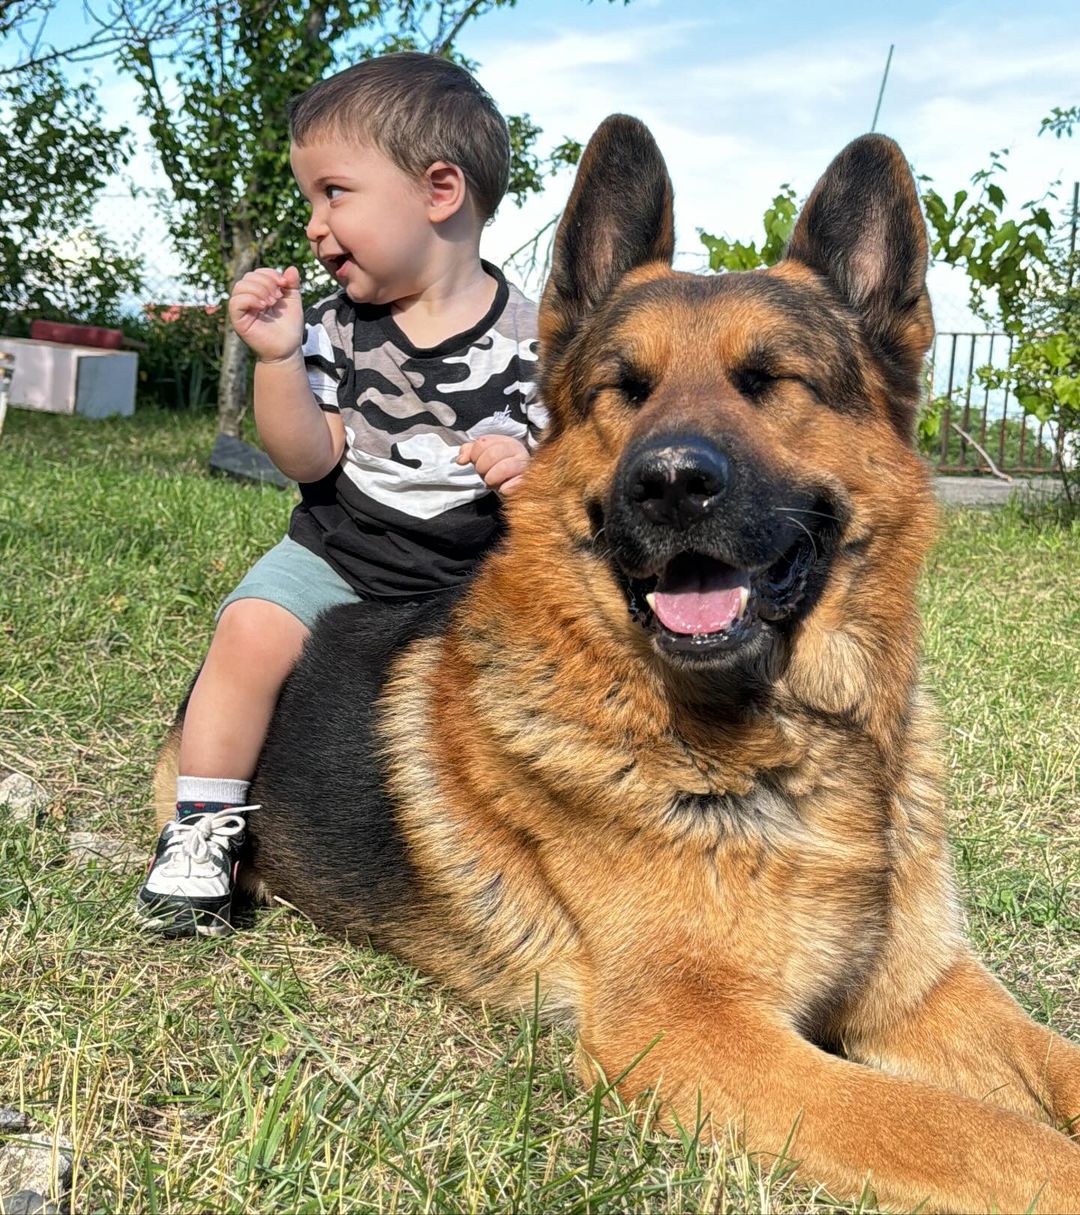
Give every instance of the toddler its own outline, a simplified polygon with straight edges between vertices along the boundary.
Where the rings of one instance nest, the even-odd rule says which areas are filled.
[[[180,748],[176,819],[165,827],[135,910],[145,926],[173,935],[229,933],[235,860],[246,828],[247,792],[279,693],[319,614],[337,605],[373,599],[413,600],[451,588],[463,581],[501,533],[500,498],[513,493],[546,420],[536,395],[536,307],[479,255],[480,233],[506,191],[510,158],[507,124],[471,74],[443,58],[400,52],[361,63],[317,84],[293,101],[289,113],[292,170],[312,212],[305,232],[316,258],[338,284],[338,291],[303,312],[297,269],[255,269],[237,282],[229,300],[229,320],[255,355],[254,414],[262,443],[278,467],[301,485],[286,537],[258,561],[223,603],[209,650],[187,705]]]

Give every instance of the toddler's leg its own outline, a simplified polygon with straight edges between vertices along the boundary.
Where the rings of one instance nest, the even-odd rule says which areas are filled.
[[[235,859],[243,838],[247,789],[282,685],[299,657],[309,629],[289,610],[261,598],[244,598],[230,602],[221,615],[206,659],[188,702],[182,732],[177,790],[177,821],[166,826],[135,908],[144,925],[172,935],[226,935],[229,931]]]
[[[296,662],[310,630],[293,614],[279,605],[262,599],[248,598],[232,602],[223,610],[206,659],[188,703],[183,727],[179,763],[180,776],[250,781],[280,690]]]

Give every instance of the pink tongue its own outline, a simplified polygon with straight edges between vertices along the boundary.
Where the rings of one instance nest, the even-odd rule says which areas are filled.
[[[729,589],[702,591],[687,590],[671,592],[656,591],[654,603],[655,614],[663,625],[672,632],[683,634],[704,634],[718,632],[727,627],[738,616],[741,602],[741,589],[737,586]]]

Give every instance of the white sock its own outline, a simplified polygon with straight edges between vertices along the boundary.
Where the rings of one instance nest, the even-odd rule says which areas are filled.
[[[176,781],[176,799],[178,803],[218,803],[225,806],[240,806],[245,805],[250,781],[237,779],[192,777],[180,775]]]

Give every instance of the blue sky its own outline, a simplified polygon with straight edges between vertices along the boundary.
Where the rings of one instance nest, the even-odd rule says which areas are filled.
[[[459,47],[480,64],[478,75],[506,113],[528,113],[546,131],[541,144],[570,136],[584,140],[604,115],[617,110],[634,114],[650,124],[668,161],[676,192],[677,264],[691,270],[703,264],[698,228],[741,238],[758,238],[761,214],[781,182],[790,182],[802,197],[843,144],[870,126],[889,43],[896,45],[877,129],[896,137],[918,172],[930,175],[943,193],[962,188],[994,149],[1011,148],[1004,185],[1011,203],[1041,195],[1053,178],[1063,178],[1062,202],[1080,173],[1080,137],[1061,140],[1037,135],[1040,120],[1053,106],[1080,103],[1080,4],[1075,0],[1046,0],[892,4],[779,0],[766,4],[712,0],[592,0],[520,0],[515,8],[490,14],[466,30]],[[560,210],[573,178],[565,172],[522,210],[506,203],[486,236],[486,255],[499,262]],[[940,329],[968,324],[962,283],[936,270],[931,281]],[[134,90],[99,67],[100,96],[112,120],[133,122]],[[116,186],[99,214],[119,231],[130,231],[131,212]],[[150,218],[143,239],[160,275],[167,275],[174,261]],[[143,184],[158,179],[151,155],[143,151],[132,168]],[[75,27],[79,9],[74,0],[64,0],[61,11],[68,29]],[[10,61],[14,47],[0,49],[0,61]]]
[[[743,238],[759,236],[761,214],[781,182],[790,182],[803,197],[832,157],[850,139],[869,128],[890,43],[895,47],[877,129],[897,138],[918,172],[930,175],[942,192],[962,188],[995,148],[1011,147],[1006,193],[1016,204],[1042,194],[1050,180],[1080,178],[1080,141],[1037,135],[1040,119],[1054,106],[1080,102],[1080,6],[1075,0],[1025,3],[809,3],[732,4],[691,0],[637,0],[628,6],[560,0],[521,1],[519,8],[484,19],[461,43],[482,64],[478,74],[507,111],[527,110],[550,135],[587,133],[612,109],[630,112],[649,122],[664,152],[675,184],[679,264],[689,269],[701,263],[697,228]],[[569,175],[515,217],[500,216],[491,235],[509,242],[559,209],[569,187]],[[969,323],[964,286],[948,273],[935,272],[932,280],[941,329]]]

